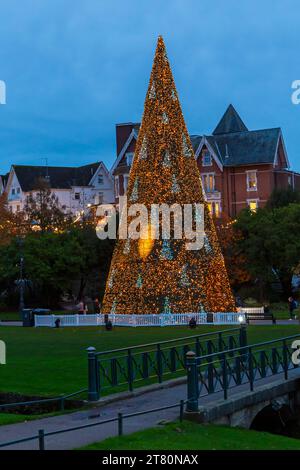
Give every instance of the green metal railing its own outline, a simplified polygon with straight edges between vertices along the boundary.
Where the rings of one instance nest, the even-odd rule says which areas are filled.
[[[292,356],[295,350],[291,347],[295,339],[300,339],[300,334],[282,338],[224,351],[221,354],[213,352],[204,356],[198,356],[194,351],[188,351],[186,359],[187,363],[188,403],[187,411],[194,411],[198,410],[198,406],[199,398],[213,393],[222,392],[225,400],[228,398],[228,392],[232,388],[246,384],[249,384],[250,391],[253,391],[255,382],[259,381],[278,374],[283,374],[285,380],[287,380],[289,371],[300,366],[292,361]]]
[[[38,441],[38,449],[44,451],[46,446],[45,443],[46,437],[67,433],[90,428],[110,423],[117,422],[117,432],[118,436],[122,436],[124,433],[124,420],[135,417],[157,412],[171,409],[175,408],[179,408],[179,418],[181,423],[183,421],[184,411],[184,407],[187,401],[181,400],[180,402],[175,404],[157,408],[151,409],[146,410],[134,413],[127,414],[119,413],[116,417],[101,421],[84,425],[77,426],[65,429],[59,429],[56,431],[47,432],[43,429],[39,430],[38,433],[29,437],[18,439],[13,441],[5,442],[0,443],[0,448],[6,447],[36,440]]]
[[[65,409],[65,404],[68,399],[83,394],[81,393],[85,393],[89,390],[86,388],[67,395],[57,397],[41,399],[39,400],[34,400],[22,402],[9,403],[5,404],[0,404],[0,411],[3,410],[11,409],[24,406],[32,406],[50,403],[58,403],[60,406],[60,411],[64,411]]]
[[[152,343],[102,352],[98,352],[92,347],[88,348],[88,401],[97,401],[105,391],[117,391],[126,389],[132,391],[137,386],[144,385],[154,382],[161,383],[166,380],[177,377],[183,374],[186,368],[186,352],[195,349],[197,356],[204,356],[208,354],[217,353],[242,347],[247,345],[247,337],[246,326],[239,328],[225,329],[220,331],[197,335],[156,343]]]

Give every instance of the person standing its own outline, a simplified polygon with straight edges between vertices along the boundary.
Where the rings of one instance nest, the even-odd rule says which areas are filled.
[[[95,298],[94,301],[94,313],[96,314],[100,314],[100,303],[98,298]]]
[[[291,295],[288,299],[289,310],[290,316],[290,320],[297,318],[294,313],[294,311],[297,307],[297,302],[293,298]]]
[[[85,312],[85,307],[83,299],[82,301],[81,299],[78,305],[77,306],[79,315],[80,314],[84,314]]]

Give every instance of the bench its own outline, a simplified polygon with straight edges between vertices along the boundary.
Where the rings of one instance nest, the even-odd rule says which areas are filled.
[[[246,321],[248,325],[250,322],[251,321],[270,321],[273,323],[271,324],[276,324],[276,319],[274,315],[270,312],[265,312],[267,313],[246,313]]]

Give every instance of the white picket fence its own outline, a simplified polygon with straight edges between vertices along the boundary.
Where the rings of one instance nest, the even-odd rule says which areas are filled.
[[[236,310],[241,313],[256,314],[263,314],[264,312],[264,308],[263,306],[261,307],[240,307]]]
[[[172,326],[187,325],[191,318],[195,318],[198,324],[207,324],[207,313],[185,313],[183,314],[147,314],[143,315],[127,314],[110,314],[109,319],[113,325],[130,327],[151,326]],[[104,314],[91,314],[83,315],[75,314],[73,315],[35,315],[35,327],[55,327],[55,320],[60,319],[60,327],[74,326],[99,326],[104,325]],[[244,312],[213,313],[213,323],[218,325],[235,324],[245,323],[246,319]]]

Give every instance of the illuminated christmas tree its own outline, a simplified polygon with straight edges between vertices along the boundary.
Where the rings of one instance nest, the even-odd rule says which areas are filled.
[[[153,235],[152,226],[148,227],[148,236],[144,239],[118,239],[112,261],[103,302],[103,313],[144,314],[203,312],[234,312],[235,307],[222,254],[220,250],[213,222],[203,195],[200,177],[189,136],[185,124],[162,37],[159,37],[145,103],[144,113],[138,138],[127,190],[128,208],[135,203],[144,204],[149,212],[152,204],[191,204],[204,204],[204,227],[205,233],[203,246],[197,250],[187,250],[185,238],[176,239],[172,229],[170,239],[164,239],[162,232],[157,240]],[[195,211],[193,223],[194,228],[196,218],[201,216]]]

